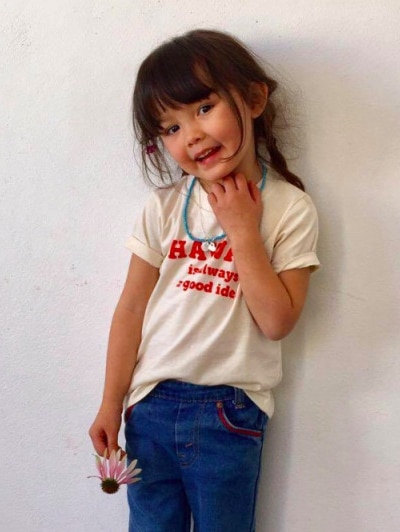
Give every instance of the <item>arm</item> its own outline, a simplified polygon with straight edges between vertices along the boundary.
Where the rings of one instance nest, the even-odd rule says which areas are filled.
[[[231,244],[243,294],[250,312],[264,335],[272,340],[278,340],[286,336],[293,328],[299,317],[304,304],[307,292],[310,272],[309,268],[289,270],[276,275],[269,259],[262,240],[259,228],[262,212],[261,193],[253,183],[248,183],[243,175],[239,174],[234,177],[225,178],[223,184],[214,184],[209,195],[209,202],[228,237]]]
[[[295,269],[276,274],[269,260],[264,246],[259,234],[254,233],[246,238],[232,241],[233,253],[239,276],[242,290],[248,307],[251,314],[265,336],[272,340],[279,340],[288,335],[295,325],[301,313],[306,297],[309,282],[310,268]]]
[[[107,447],[109,452],[119,448],[117,439],[120,427],[123,401],[129,387],[136,362],[137,352],[140,343],[144,315],[149,298],[158,279],[158,270],[137,256],[133,255],[131,260],[125,285],[113,316],[109,337],[107,356],[105,382],[102,402],[98,413],[89,431],[93,445],[97,453],[102,455]]]

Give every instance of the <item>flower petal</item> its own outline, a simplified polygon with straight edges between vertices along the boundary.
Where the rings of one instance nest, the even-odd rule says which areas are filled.
[[[124,460],[121,460],[117,465],[115,472],[115,478],[118,480],[125,470],[125,465]]]
[[[104,468],[101,460],[99,456],[95,454],[96,466],[100,476],[99,478],[103,479],[104,477]]]
[[[135,467],[137,463],[137,459],[136,459],[132,461],[126,469],[127,470],[122,471],[118,478],[123,478],[126,476],[131,476],[131,473],[132,471]]]
[[[108,477],[108,460],[107,456],[108,452],[107,447],[104,452],[103,456],[101,460],[102,464],[104,478]]]
[[[114,449],[111,453],[111,455],[109,461],[109,477],[111,478],[115,478],[115,473],[117,466],[117,456],[115,451]]]
[[[138,461],[137,459],[134,459],[129,465],[126,470],[128,472],[132,471],[136,466]]]
[[[126,470],[118,479],[118,482],[122,483],[126,483],[127,480],[130,480],[137,476],[137,475],[141,473],[142,469],[138,468],[133,471],[128,473]]]
[[[125,484],[133,484],[143,479],[140,478],[142,477],[137,477],[133,479],[128,480],[130,481],[125,482]]]

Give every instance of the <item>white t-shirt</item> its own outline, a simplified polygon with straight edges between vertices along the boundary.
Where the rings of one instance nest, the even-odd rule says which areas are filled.
[[[280,342],[271,341],[263,335],[251,316],[241,292],[240,283],[229,243],[226,238],[217,241],[216,252],[205,251],[201,243],[192,240],[186,233],[183,221],[183,210],[193,176],[188,176],[173,187],[153,191],[127,245],[132,252],[160,270],[160,277],[149,300],[145,315],[137,362],[127,397],[127,406],[134,404],[150,392],[162,380],[173,379],[203,385],[229,385],[240,388],[271,418],[274,408],[274,400],[271,390],[281,381],[282,371]],[[277,273],[290,269],[309,267],[315,269],[320,264],[316,255],[318,227],[316,210],[309,196],[301,190],[278,178],[272,170],[268,169],[266,185],[262,193],[264,209],[260,228],[265,247],[274,269]],[[190,233],[197,238],[213,237],[221,234],[222,230],[208,202],[206,193],[197,180],[190,198],[187,220]]]

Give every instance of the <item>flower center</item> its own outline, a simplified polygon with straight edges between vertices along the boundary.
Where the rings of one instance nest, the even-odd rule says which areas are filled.
[[[102,490],[107,493],[110,494],[116,493],[119,489],[119,485],[115,478],[107,478],[106,479],[102,481],[101,486]]]

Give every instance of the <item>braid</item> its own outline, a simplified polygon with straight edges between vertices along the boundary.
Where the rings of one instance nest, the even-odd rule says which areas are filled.
[[[262,115],[255,120],[254,125],[254,129],[256,145],[261,144],[260,145],[265,147],[269,156],[269,165],[276,171],[288,182],[300,189],[304,191],[305,187],[300,178],[288,169],[286,158],[278,147],[276,139],[273,132],[273,127],[275,123],[275,119],[277,114],[275,103],[270,99],[269,99]],[[271,95],[277,87],[277,83],[275,81],[271,86],[270,79],[268,79],[267,84],[269,88],[269,94]]]
[[[299,177],[298,177],[288,169],[286,160],[285,158],[277,146],[276,138],[271,133],[271,137],[268,149],[270,156],[270,166],[286,179],[290,183],[304,191],[305,187]]]

